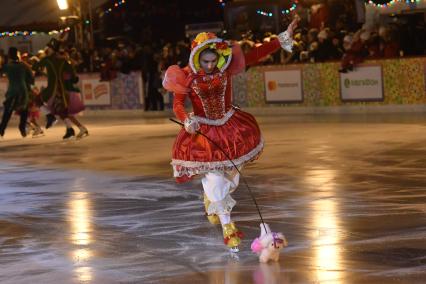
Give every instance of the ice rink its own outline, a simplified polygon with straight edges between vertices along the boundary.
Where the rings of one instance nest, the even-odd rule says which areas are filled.
[[[234,196],[238,203],[233,212],[233,218],[246,236],[238,259],[230,255],[223,243],[220,226],[210,225],[204,215],[200,180],[178,186],[174,181],[170,165],[171,149],[178,127],[165,118],[145,119],[127,118],[85,119],[91,136],[79,141],[62,141],[65,128],[59,123],[42,138],[20,138],[14,125],[10,126],[0,144],[0,284],[128,283],[258,283],[426,283],[426,117],[421,115],[361,115],[339,116],[329,115],[260,117],[259,121],[266,143],[264,152],[258,161],[244,169],[243,173],[252,187],[265,218],[274,231],[282,231],[290,244],[282,253],[279,263],[259,264],[257,257],[250,250],[250,243],[260,232],[258,215],[245,187],[241,184]]]

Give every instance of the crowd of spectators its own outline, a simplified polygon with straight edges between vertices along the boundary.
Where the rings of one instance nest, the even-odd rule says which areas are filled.
[[[341,61],[342,66],[341,71],[345,72],[354,68],[356,64],[361,62],[366,59],[393,58],[403,56],[425,55],[425,41],[418,41],[417,46],[414,40],[409,40],[410,45],[404,45],[405,37],[403,36],[406,27],[391,24],[372,27],[364,26],[356,31],[352,32],[343,29],[338,31],[328,27],[323,27],[322,29],[310,28],[312,29],[300,28],[295,31],[293,53],[289,54],[282,51],[278,56],[276,55],[265,58],[264,64],[283,64],[306,63],[313,63],[331,61]],[[244,35],[244,39],[240,42],[244,50],[248,50],[267,41],[277,36],[268,34],[262,39],[253,38],[251,33]],[[416,36],[420,37],[424,37],[425,30],[424,25]]]
[[[425,23],[421,21],[414,24],[401,21],[397,21],[374,25],[365,25],[357,29],[352,25],[344,24],[352,21],[341,20],[326,24],[319,22],[314,26],[314,19],[309,23],[302,23],[294,34],[294,47],[292,53],[288,53],[283,50],[263,59],[262,64],[285,64],[312,63],[332,61],[340,61],[340,72],[350,72],[361,62],[367,59],[390,58],[405,56],[425,55]],[[120,74],[128,74],[133,71],[140,70],[145,83],[145,106],[146,110],[164,110],[164,91],[161,84],[164,73],[168,66],[176,64],[182,67],[187,65],[190,52],[190,39],[184,39],[171,43],[158,38],[154,41],[136,43],[124,37],[118,37],[101,43],[93,50],[89,51],[88,49],[78,50],[72,45],[64,44],[61,52],[70,60],[78,72],[100,72],[100,80],[109,81],[114,79]],[[276,35],[268,33],[261,36],[255,35],[249,30],[241,35],[239,42],[244,52],[273,39]],[[37,60],[44,56],[42,50],[38,54],[25,56],[29,59]],[[4,51],[0,49],[0,64],[4,59]]]

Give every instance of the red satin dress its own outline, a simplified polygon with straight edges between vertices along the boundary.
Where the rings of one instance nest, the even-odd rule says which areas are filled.
[[[194,74],[189,67],[180,70],[180,78],[174,81],[181,81],[182,85],[186,86],[186,92],[181,88],[180,92],[175,90],[173,109],[177,117],[183,122],[188,116],[196,119],[200,126],[199,131],[208,137],[221,147],[222,151],[202,135],[187,133],[183,127],[178,134],[173,146],[171,163],[177,182],[186,182],[195,175],[203,174],[214,171],[226,172],[234,168],[222,150],[231,158],[235,165],[241,166],[258,158],[262,151],[264,144],[258,124],[252,115],[236,108],[231,105],[232,97],[231,76],[246,66],[255,62],[281,47],[277,40],[264,45],[243,57],[242,63],[238,58],[239,54],[232,54],[236,64],[232,64],[223,72],[217,70],[211,74],[205,74],[203,70]],[[185,111],[184,104],[186,95],[192,101],[193,113],[189,114]]]

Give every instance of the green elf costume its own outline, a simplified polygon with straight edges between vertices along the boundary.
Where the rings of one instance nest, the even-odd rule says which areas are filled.
[[[80,132],[77,136],[78,139],[88,135],[88,132],[86,128],[78,122],[74,115],[84,110],[84,106],[79,98],[72,95],[81,91],[73,85],[79,81],[79,79],[72,65],[59,53],[60,45],[61,44],[57,39],[53,39],[47,44],[49,55],[43,58],[38,62],[33,65],[33,70],[39,71],[46,67],[48,82],[48,86],[41,91],[39,104],[42,105],[47,106],[48,111],[46,128],[50,128],[56,120],[55,115],[59,116],[65,123],[67,127],[66,133],[63,139],[68,139],[75,136],[75,132],[71,126],[71,121],[80,128]]]
[[[34,83],[34,78],[31,71],[24,63],[20,62],[18,55],[18,49],[10,46],[8,54],[8,63],[0,67],[0,73],[5,73],[9,81],[8,88],[6,94],[6,98],[3,104],[4,108],[2,119],[0,125],[0,136],[3,137],[9,121],[13,112],[17,111],[20,116],[19,129],[22,137],[26,137],[26,124],[28,115],[29,93],[28,86]]]

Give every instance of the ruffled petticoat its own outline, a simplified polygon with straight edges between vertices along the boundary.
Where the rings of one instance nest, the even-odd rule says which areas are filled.
[[[240,110],[230,109],[221,120],[210,120],[203,117],[192,116],[199,121],[200,127],[199,131],[220,146],[232,160],[235,165],[239,167],[258,158],[262,151],[264,145],[258,124],[252,115]],[[203,174],[216,171],[223,172],[229,171],[234,169],[232,164],[221,150],[211,142],[201,135],[196,134],[192,135],[182,129],[179,133],[174,143],[171,164],[173,166],[174,176],[178,182],[185,182],[195,175]]]

